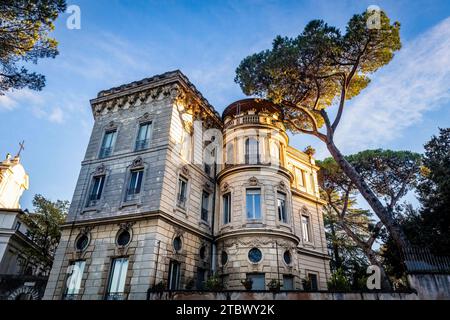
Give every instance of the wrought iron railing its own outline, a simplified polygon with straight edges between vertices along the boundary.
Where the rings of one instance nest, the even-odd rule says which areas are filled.
[[[102,158],[109,157],[112,153],[112,147],[102,147],[100,151],[100,153],[99,157]]]
[[[80,300],[82,296],[81,294],[64,294],[62,298],[64,300]]]
[[[450,274],[450,256],[439,256],[432,254],[428,248],[424,248],[411,247],[403,250],[403,259],[406,270],[409,273],[441,273]]]
[[[140,189],[136,188],[131,188],[133,189],[127,189],[126,196],[126,201],[130,201],[135,200],[137,199],[139,192],[140,194]]]
[[[145,149],[149,146],[148,145],[149,140],[147,139],[143,140],[137,140],[135,144],[135,151],[137,151]]]
[[[123,292],[110,292],[105,295],[105,300],[127,300],[127,294]]]

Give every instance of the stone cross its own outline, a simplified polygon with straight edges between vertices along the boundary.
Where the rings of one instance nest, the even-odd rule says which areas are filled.
[[[24,146],[24,140],[20,143],[19,144],[19,150],[17,154],[17,158],[18,156],[19,158],[21,151],[25,149]]]

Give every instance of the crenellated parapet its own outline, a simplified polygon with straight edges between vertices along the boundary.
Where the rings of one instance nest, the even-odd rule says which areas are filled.
[[[95,119],[103,115],[131,108],[135,108],[145,104],[166,99],[172,100],[177,106],[180,112],[188,114],[192,116],[194,120],[200,119],[204,122],[206,127],[214,127],[221,128],[222,124],[219,113],[214,108],[202,95],[195,87],[180,71],[176,70],[159,75],[106,90],[100,91],[95,99],[90,100],[93,115]]]

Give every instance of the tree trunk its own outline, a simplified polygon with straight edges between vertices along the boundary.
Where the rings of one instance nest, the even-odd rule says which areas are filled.
[[[348,177],[355,185],[361,194],[371,207],[380,220],[388,230],[400,252],[409,247],[409,243],[403,231],[393,218],[391,213],[386,209],[360,175],[354,168],[345,158],[335,145],[331,139],[327,139],[327,147],[333,157],[340,167]]]
[[[342,267],[342,263],[341,259],[339,255],[339,249],[335,241],[332,241],[333,253],[335,261],[335,268],[338,269]],[[331,233],[334,240],[336,236],[336,234],[333,221],[330,224]]]
[[[391,290],[392,288],[391,284],[383,266],[378,259],[375,251],[366,243],[359,238],[345,223],[345,221],[341,220],[341,225],[345,232],[356,244],[364,253],[368,259],[371,265],[377,266],[380,270],[381,285],[381,289],[386,290]]]

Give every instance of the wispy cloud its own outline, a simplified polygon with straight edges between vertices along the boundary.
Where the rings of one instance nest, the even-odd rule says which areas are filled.
[[[425,113],[450,101],[450,18],[447,18],[412,41],[406,44],[394,58],[391,64],[374,76],[371,84],[362,94],[350,102],[336,134],[337,145],[346,153],[352,153],[364,149],[382,146],[391,141],[402,136],[405,129],[420,122]]]

